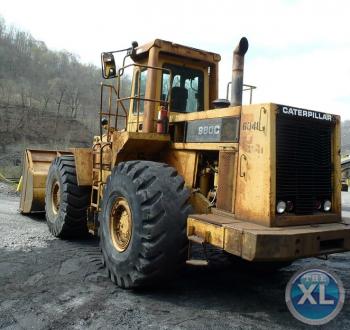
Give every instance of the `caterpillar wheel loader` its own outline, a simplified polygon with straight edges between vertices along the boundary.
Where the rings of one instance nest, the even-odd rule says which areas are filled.
[[[26,150],[20,211],[25,214],[45,210],[49,229],[56,237],[67,238],[90,232],[99,236],[103,258],[111,280],[124,288],[146,286],[173,275],[184,265],[207,265],[207,258],[197,259],[191,255],[191,244],[202,246],[204,251],[211,246],[249,262],[270,263],[291,262],[297,259],[331,254],[350,250],[350,224],[341,215],[340,117],[336,115],[274,103],[242,105],[244,57],[248,49],[248,39],[242,38],[233,53],[231,100],[218,99],[218,66],[221,55],[158,39],[140,47],[135,41],[130,48],[125,49],[123,64],[117,68],[113,51],[101,54],[103,82],[101,86],[100,134],[94,138],[91,148],[76,148],[60,151]],[[122,96],[120,87],[127,68],[133,71],[130,95]],[[106,83],[107,79],[114,79],[112,84]]]

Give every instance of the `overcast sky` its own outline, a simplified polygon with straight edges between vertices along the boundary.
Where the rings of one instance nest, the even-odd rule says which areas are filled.
[[[141,44],[156,38],[160,38],[211,51],[220,53],[222,57],[220,68],[220,97],[225,97],[226,85],[230,78],[231,72],[232,50],[242,36],[246,36],[250,44],[245,63],[245,83],[258,86],[252,102],[274,102],[327,112],[341,114],[343,119],[350,119],[350,1],[302,0],[298,1],[288,0],[243,0],[210,0],[193,1],[187,0],[151,0],[115,1],[63,0],[58,1],[40,0],[0,0],[0,13],[8,24],[12,24],[31,33],[34,38],[44,41],[49,48],[56,50],[65,49],[79,56],[82,62],[99,65],[100,52],[128,47],[132,41],[136,40]]]

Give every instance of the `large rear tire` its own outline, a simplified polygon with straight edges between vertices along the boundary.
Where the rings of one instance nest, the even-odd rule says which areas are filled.
[[[172,277],[186,262],[188,244],[186,233],[186,219],[191,210],[189,202],[189,191],[184,185],[184,181],[175,169],[165,164],[148,161],[129,161],[118,165],[112,172],[107,182],[104,194],[100,216],[100,239],[103,256],[109,275],[113,282],[124,288],[132,288],[152,285],[157,281]]]
[[[45,206],[47,223],[50,231],[54,236],[62,238],[73,238],[83,236],[87,234],[87,209],[89,205],[91,188],[89,187],[79,187],[77,183],[76,171],[74,159],[74,156],[63,156],[55,159],[52,163],[49,170],[46,183],[46,187]]]

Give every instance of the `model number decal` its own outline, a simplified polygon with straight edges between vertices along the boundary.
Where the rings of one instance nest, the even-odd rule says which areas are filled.
[[[260,126],[258,121],[253,121],[255,122],[243,122],[242,127],[243,127],[243,131],[248,130],[248,131],[255,130],[260,130],[259,128]]]
[[[198,135],[219,135],[220,133],[220,126],[218,125],[214,125],[216,126],[199,126],[198,129]]]
[[[187,122],[185,126],[186,132],[185,131],[186,136],[185,141],[188,142],[197,142],[201,143],[206,142],[238,142],[239,126],[240,122],[238,117],[224,117],[222,118],[218,118],[200,119]]]

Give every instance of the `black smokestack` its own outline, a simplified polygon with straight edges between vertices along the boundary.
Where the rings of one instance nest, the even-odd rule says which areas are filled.
[[[244,66],[244,57],[247,51],[249,46],[247,38],[243,37],[235,49],[233,53],[232,75],[231,98],[231,106],[238,106],[242,105],[243,82]]]

